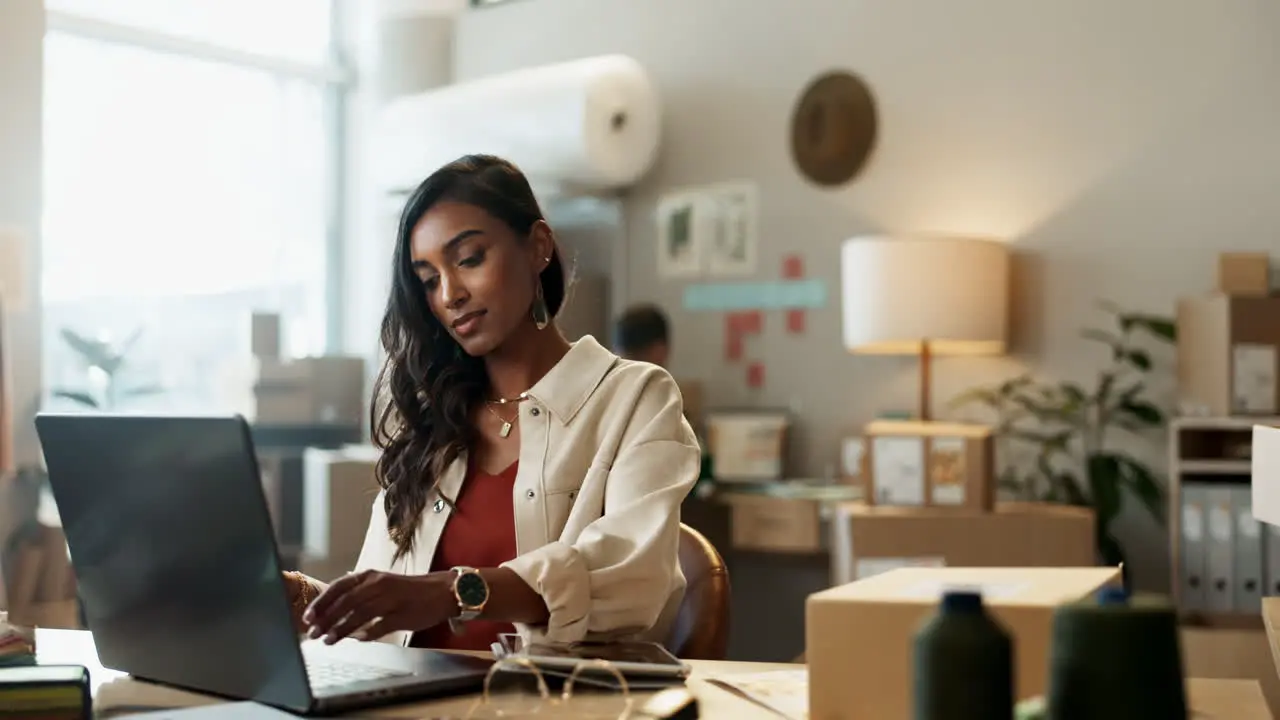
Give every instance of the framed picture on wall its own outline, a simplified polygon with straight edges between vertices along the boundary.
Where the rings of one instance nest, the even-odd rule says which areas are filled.
[[[658,236],[656,240],[658,277],[665,279],[688,279],[701,276],[706,235],[706,224],[705,199],[697,194],[681,192],[669,194],[660,199],[657,209]]]
[[[710,410],[706,416],[706,439],[712,460],[715,480],[723,482],[766,482],[780,480],[784,477],[787,440],[791,419],[788,411],[779,409],[746,409],[742,410]]]
[[[706,200],[711,224],[710,241],[705,249],[707,269],[710,275],[719,277],[750,276],[757,272],[757,245],[758,189],[753,182],[729,182],[706,188]]]

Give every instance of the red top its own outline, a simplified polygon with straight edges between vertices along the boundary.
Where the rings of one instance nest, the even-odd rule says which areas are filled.
[[[514,513],[513,491],[518,467],[518,461],[496,475],[489,474],[469,463],[467,476],[440,538],[431,566],[431,572],[448,571],[455,567],[494,568],[514,558],[517,553]],[[447,622],[428,630],[415,633],[410,644],[416,647],[488,651],[499,634],[515,632],[511,623],[475,620],[463,624],[465,631],[460,635],[455,635]]]

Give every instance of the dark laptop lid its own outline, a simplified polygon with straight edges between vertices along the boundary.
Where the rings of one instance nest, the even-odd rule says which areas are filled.
[[[240,417],[187,417],[41,413],[35,421],[78,582],[80,599],[103,665],[147,679],[225,696],[302,709],[311,706],[311,696],[283,585],[276,545],[247,423]]]

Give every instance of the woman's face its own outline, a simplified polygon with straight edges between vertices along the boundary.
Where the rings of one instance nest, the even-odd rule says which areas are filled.
[[[434,315],[470,356],[482,356],[501,346],[518,327],[532,323],[530,310],[539,274],[546,266],[552,250],[550,231],[540,224],[529,239],[516,237],[511,228],[479,207],[457,202],[440,202],[425,213],[414,228],[410,238],[410,259]]]

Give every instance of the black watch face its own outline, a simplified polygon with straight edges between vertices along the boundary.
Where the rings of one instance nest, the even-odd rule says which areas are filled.
[[[486,582],[476,573],[467,573],[459,576],[455,586],[456,591],[461,604],[466,607],[477,607],[483,605],[487,599],[488,589]]]

